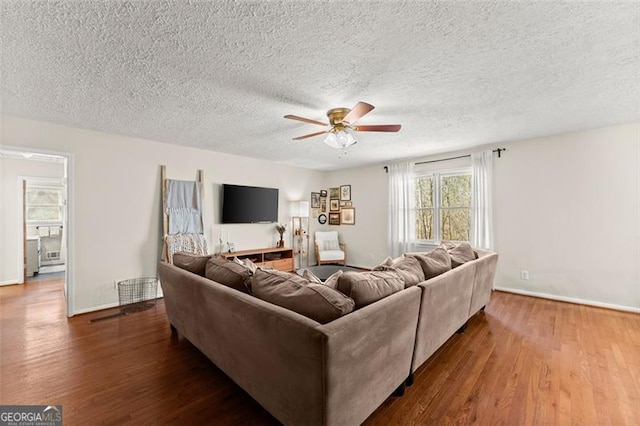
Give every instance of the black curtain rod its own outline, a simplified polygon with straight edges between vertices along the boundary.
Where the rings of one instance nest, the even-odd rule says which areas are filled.
[[[472,155],[469,154],[453,157],[435,160],[426,161],[420,162],[416,162],[415,165],[419,165],[423,164],[434,163],[443,161],[447,161],[457,159],[469,157]],[[505,148],[498,148],[494,150],[491,152],[496,152],[498,153],[498,157],[501,158],[501,154],[502,152],[508,150]],[[384,166],[385,172],[389,173],[388,172],[388,166]]]

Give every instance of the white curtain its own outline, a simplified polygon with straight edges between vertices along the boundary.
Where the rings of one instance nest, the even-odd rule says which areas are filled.
[[[389,165],[389,232],[388,236],[389,250],[391,256],[397,257],[406,252],[415,250],[414,236],[415,222],[415,214],[414,205],[415,201],[414,162],[408,162],[406,163],[397,163]]]
[[[473,247],[494,250],[493,208],[492,207],[492,188],[493,184],[492,173],[492,149],[487,151],[471,153],[472,171],[471,200],[471,217],[470,242]]]

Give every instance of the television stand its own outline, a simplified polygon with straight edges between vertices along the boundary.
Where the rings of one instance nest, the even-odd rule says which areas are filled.
[[[232,252],[221,253],[221,257],[230,260],[236,257],[240,259],[249,259],[259,267],[270,267],[277,270],[290,272],[294,271],[294,266],[293,249],[289,248],[263,248],[261,249],[255,249]]]

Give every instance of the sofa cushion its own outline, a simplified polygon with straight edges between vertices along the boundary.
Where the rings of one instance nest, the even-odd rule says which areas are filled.
[[[396,271],[373,271],[369,272],[345,272],[338,280],[337,290],[354,299],[356,309],[370,304],[401,290],[404,288],[404,282],[400,274]]]
[[[415,257],[407,256],[402,256],[395,259],[389,257],[379,265],[373,268],[373,271],[395,271],[399,273],[404,282],[404,287],[407,288],[416,285],[426,279],[421,265]]]
[[[444,247],[439,247],[427,253],[406,253],[407,257],[413,257],[419,262],[424,274],[425,280],[432,278],[445,272],[452,269],[451,260],[450,256]]]
[[[463,242],[456,245],[452,248],[448,249],[448,252],[451,258],[452,268],[455,268],[465,263],[477,259],[476,254],[472,248],[469,243]]]
[[[302,276],[310,282],[315,283],[323,284],[328,286],[334,289],[336,289],[339,277],[343,274],[343,270],[338,270],[327,278],[324,282],[309,270],[305,269]]]
[[[250,294],[251,274],[248,268],[233,261],[215,257],[211,257],[207,263],[205,273],[206,278],[235,289]]]
[[[320,323],[327,323],[353,311],[354,307],[354,301],[348,297],[324,284],[312,282],[295,274],[274,270],[266,270],[258,269],[252,278],[251,287],[254,296],[263,300],[288,309],[308,317]]]
[[[321,261],[340,261],[344,260],[344,252],[340,250],[324,250],[326,251],[321,251],[318,253]]]
[[[205,276],[206,265],[208,261],[211,257],[211,255],[203,256],[185,252],[180,252],[173,254],[172,259],[174,265],[180,268],[196,274],[201,276]]]

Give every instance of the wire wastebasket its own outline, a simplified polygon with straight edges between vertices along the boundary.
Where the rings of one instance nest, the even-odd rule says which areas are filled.
[[[117,284],[119,299],[119,304],[121,312],[125,313],[141,311],[155,307],[157,297],[158,279],[155,277],[142,277],[119,281]]]

